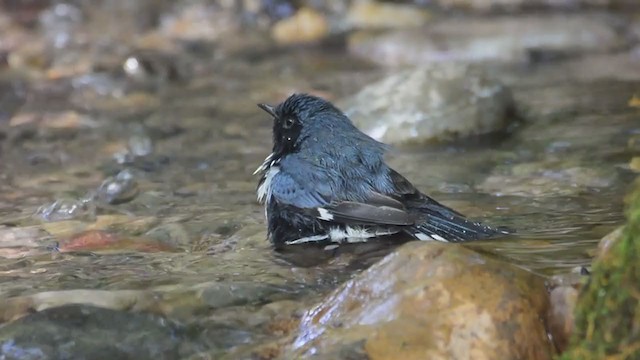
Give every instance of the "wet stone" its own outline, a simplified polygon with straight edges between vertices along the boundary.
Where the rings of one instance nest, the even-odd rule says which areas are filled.
[[[519,164],[511,167],[508,174],[492,174],[476,187],[484,192],[502,196],[508,195],[515,196],[530,196],[535,197],[569,195],[574,195],[592,189],[605,189],[613,185],[617,179],[617,174],[606,169],[594,168],[579,166],[572,166],[568,163],[558,164],[540,162]]]
[[[95,206],[89,198],[76,199],[66,198],[64,199],[60,199],[48,204],[41,206],[36,212],[35,216],[46,221],[59,221],[77,219],[93,219],[95,216]]]
[[[479,68],[453,64],[435,65],[400,71],[365,87],[359,92],[342,103],[342,108],[360,129],[374,138],[391,144],[420,143],[435,141],[443,141],[504,130],[514,120],[510,115],[512,100],[510,90],[489,74]]]
[[[166,224],[163,224],[152,229],[147,232],[145,236],[156,241],[178,247],[186,247],[190,246],[191,242],[191,237],[185,228],[181,224],[175,223],[170,223]]]
[[[334,291],[303,315],[296,339],[284,352],[283,358],[301,358],[314,356],[321,359],[330,358],[344,351],[354,351],[358,349],[372,359],[443,359],[447,358],[466,359],[552,359],[553,350],[541,319],[546,313],[548,301],[543,279],[516,267],[483,256],[465,248],[449,244],[413,242],[405,245]]]
[[[4,359],[116,359],[176,359],[189,353],[188,346],[189,341],[184,327],[167,319],[149,314],[124,312],[83,305],[67,305],[35,313],[15,321],[0,328],[0,356]]]
[[[153,151],[153,143],[150,137],[143,134],[137,134],[131,136],[128,140],[127,146],[129,153],[133,156],[138,157],[150,155]]]
[[[624,226],[620,226],[613,231],[608,234],[601,239],[598,244],[598,257],[604,256],[609,251],[612,246],[621,240],[623,234]]]
[[[100,186],[97,191],[97,198],[98,200],[108,204],[118,204],[127,202],[132,200],[137,196],[139,191],[136,179],[135,181],[133,172],[125,169],[120,172],[114,177],[107,178]]]
[[[143,237],[125,236],[106,231],[98,230],[89,230],[74,235],[67,239],[62,240],[57,247],[57,250],[61,252],[97,252],[118,253],[138,251],[139,252],[149,252],[172,251],[176,249],[169,244],[163,243]]]
[[[215,283],[207,284],[207,287],[202,290],[201,296],[203,301],[212,308],[218,308],[241,305],[252,304],[258,304],[272,301],[285,296],[289,289],[285,287],[270,284],[234,282],[235,283]]]
[[[550,291],[550,306],[548,318],[548,324],[550,332],[553,336],[553,340],[557,348],[561,351],[565,350],[569,342],[570,337],[572,333],[575,319],[574,313],[578,296],[579,290],[570,286],[559,286]]]
[[[0,226],[0,258],[21,258],[30,255],[34,255],[43,253],[50,237],[46,232],[39,228],[34,226],[26,227],[12,227]]]

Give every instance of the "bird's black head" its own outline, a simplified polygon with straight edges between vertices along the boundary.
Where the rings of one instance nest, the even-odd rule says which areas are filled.
[[[324,133],[337,127],[353,127],[349,119],[339,110],[329,102],[320,98],[305,94],[294,94],[275,107],[265,104],[258,104],[259,107],[274,117],[273,136],[273,153],[277,157],[298,151],[305,140],[310,136],[320,136]]]

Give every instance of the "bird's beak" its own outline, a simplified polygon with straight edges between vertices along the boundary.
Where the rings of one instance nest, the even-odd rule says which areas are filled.
[[[275,108],[273,106],[266,104],[257,104],[257,106],[275,118],[277,117],[275,112]]]

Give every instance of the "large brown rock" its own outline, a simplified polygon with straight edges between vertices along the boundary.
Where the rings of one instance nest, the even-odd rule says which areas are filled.
[[[333,292],[320,304],[308,311],[302,319],[297,338],[285,352],[282,358],[327,358],[364,357],[373,359],[552,359],[553,349],[542,321],[548,306],[547,293],[541,278],[508,264],[493,260],[460,246],[448,244],[414,242],[404,246]]]

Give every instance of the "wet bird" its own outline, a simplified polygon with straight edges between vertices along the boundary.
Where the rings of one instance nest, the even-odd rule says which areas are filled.
[[[313,242],[362,242],[371,238],[403,233],[414,239],[448,242],[461,242],[501,235],[505,232],[468,219],[463,215],[443,205],[416,189],[407,179],[387,165],[383,158],[388,146],[375,140],[357,129],[346,115],[326,100],[305,94],[294,94],[275,107],[265,104],[257,105],[273,117],[273,151],[258,168],[254,174],[261,174],[257,189],[258,201],[264,204],[268,227],[268,237],[276,247]]]

